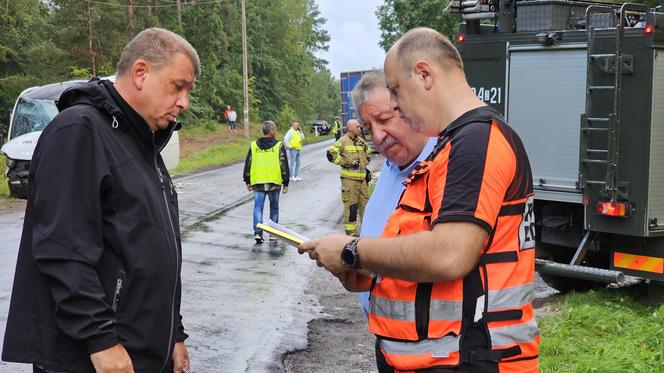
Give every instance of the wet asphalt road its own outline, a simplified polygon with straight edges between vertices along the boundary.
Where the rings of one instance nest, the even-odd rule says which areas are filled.
[[[183,299],[182,312],[187,330],[191,335],[188,343],[193,367],[201,372],[281,371],[281,355],[286,351],[306,346],[307,322],[318,315],[320,309],[316,299],[304,293],[305,285],[317,267],[306,257],[298,255],[295,248],[278,241],[256,245],[253,240],[252,223],[253,199],[242,181],[242,163],[222,169],[179,179],[175,183],[179,193],[183,231]],[[325,159],[325,150],[331,141],[305,147],[302,154],[301,182],[291,182],[288,193],[280,195],[280,223],[309,237],[325,234],[336,228],[341,212],[338,169]],[[265,218],[269,214],[266,201]]]
[[[209,372],[281,371],[281,356],[285,351],[306,347],[307,322],[320,313],[317,299],[304,293],[306,283],[317,267],[307,257],[298,255],[295,248],[279,242],[254,243],[252,228],[253,197],[242,181],[243,163],[180,178],[174,180],[178,192],[183,236],[182,299],[183,323],[190,336],[187,343],[194,371]],[[331,141],[305,146],[302,153],[301,182],[292,182],[289,191],[280,197],[280,223],[312,238],[337,229],[341,214],[338,168],[325,159],[325,149],[331,145]],[[20,210],[0,215],[0,332],[3,336],[24,212]],[[0,372],[32,372],[24,365],[0,363]],[[269,216],[266,202],[265,217]]]
[[[305,348],[307,341],[307,322],[323,315],[317,294],[305,294],[306,283],[316,276],[325,275],[305,256],[298,255],[296,249],[279,241],[256,245],[253,240],[252,223],[253,199],[242,181],[242,163],[223,168],[176,178],[175,183],[179,194],[181,227],[183,232],[182,303],[183,322],[190,337],[187,342],[193,370],[197,372],[262,372],[283,371],[281,357],[284,352]],[[280,198],[280,223],[309,237],[314,237],[334,231],[341,232],[340,220],[342,211],[340,200],[338,168],[325,160],[325,149],[331,145],[331,141],[305,146],[302,155],[302,182],[292,182],[289,191]],[[0,215],[0,332],[3,336],[23,218],[23,209]],[[0,372],[31,372],[28,366],[0,362]],[[372,168],[379,168],[381,160],[374,158]],[[539,284],[538,292],[551,291]],[[266,203],[265,218],[269,214]]]

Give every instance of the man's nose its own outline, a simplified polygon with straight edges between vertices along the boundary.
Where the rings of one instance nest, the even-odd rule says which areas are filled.
[[[189,110],[191,105],[190,104],[189,94],[190,93],[186,92],[179,97],[177,102],[176,103],[177,106],[183,111]]]
[[[390,94],[390,107],[395,111],[399,111],[399,106],[395,96],[392,94]]]
[[[384,140],[386,136],[386,132],[382,130],[375,125],[372,125],[372,133],[373,139],[376,145],[381,145]]]

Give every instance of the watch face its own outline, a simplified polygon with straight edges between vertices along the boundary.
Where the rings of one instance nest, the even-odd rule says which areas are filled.
[[[347,266],[354,266],[356,258],[352,250],[347,248],[344,248],[341,255],[341,259],[343,264]]]

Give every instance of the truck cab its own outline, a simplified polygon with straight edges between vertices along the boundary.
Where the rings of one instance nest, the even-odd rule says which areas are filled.
[[[0,149],[1,153],[7,158],[6,175],[11,196],[17,198],[27,198],[28,186],[28,177],[31,159],[39,138],[44,129],[58,113],[56,105],[62,93],[69,88],[84,84],[87,80],[74,80],[28,88],[19,95],[11,112],[7,141]],[[179,163],[179,140],[178,133],[174,132],[170,140],[161,153],[167,168],[175,168]],[[109,77],[111,81],[115,77]]]

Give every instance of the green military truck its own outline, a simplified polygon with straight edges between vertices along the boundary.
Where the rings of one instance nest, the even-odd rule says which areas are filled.
[[[457,38],[468,81],[477,96],[502,113],[524,142],[532,167],[535,192],[534,207],[537,219],[530,229],[536,231],[537,247],[537,269],[545,282],[561,291],[593,287],[603,283],[621,283],[627,275],[648,280],[651,296],[658,300],[664,298],[664,14],[640,4],[614,4],[551,0],[514,1],[510,0],[464,0],[452,2],[450,9],[461,14],[464,20]]]

